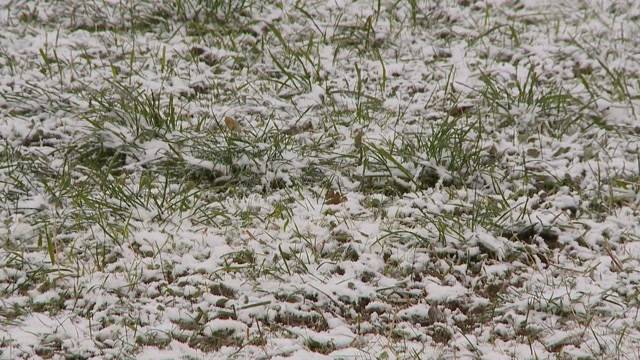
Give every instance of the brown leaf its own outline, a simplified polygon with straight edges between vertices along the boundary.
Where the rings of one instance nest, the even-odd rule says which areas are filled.
[[[459,105],[454,107],[449,110],[449,115],[453,116],[454,117],[459,117],[467,113],[474,108],[473,107],[472,105]]]
[[[205,53],[206,51],[205,49],[197,46],[195,46],[191,48],[190,53],[192,56],[197,57],[198,57]]]
[[[225,124],[230,131],[236,131],[240,130],[240,126],[237,120],[229,116],[225,116],[224,121]]]
[[[357,130],[354,135],[354,144],[357,149],[360,149],[362,146],[363,135],[363,131],[361,130]]]
[[[332,205],[334,205],[342,203],[346,201],[348,199],[344,195],[337,191],[331,190],[329,190],[325,195],[325,204]]]

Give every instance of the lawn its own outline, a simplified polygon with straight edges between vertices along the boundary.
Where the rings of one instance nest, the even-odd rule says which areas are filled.
[[[88,0],[50,1],[0,0],[0,359],[484,359],[640,359],[640,2],[629,0],[448,0],[444,1],[258,0]]]

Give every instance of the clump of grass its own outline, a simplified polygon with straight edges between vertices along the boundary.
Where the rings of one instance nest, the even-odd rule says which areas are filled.
[[[416,1],[330,4],[215,0],[178,0],[134,3],[86,3],[71,12],[68,4],[52,3],[43,8],[22,4],[7,9],[6,45],[23,35],[58,33],[33,52],[28,46],[0,53],[0,75],[17,79],[1,82],[0,119],[0,292],[12,305],[0,310],[0,324],[10,329],[31,315],[68,318],[85,331],[80,344],[96,344],[86,356],[134,357],[146,349],[174,350],[174,344],[222,356],[255,356],[258,348],[268,356],[287,356],[270,352],[282,337],[298,348],[327,355],[346,347],[370,348],[369,336],[356,336],[351,344],[323,338],[343,325],[358,335],[372,334],[388,340],[378,357],[425,357],[419,346],[486,358],[480,344],[458,342],[469,334],[515,346],[523,345],[559,355],[574,342],[544,342],[547,329],[584,325],[584,339],[600,344],[600,331],[611,317],[626,321],[635,295],[630,289],[634,227],[621,221],[635,218],[636,155],[627,143],[636,131],[613,122],[601,101],[625,105],[635,117],[636,86],[630,68],[610,62],[621,49],[560,38],[579,27],[556,14],[529,13],[530,6],[507,4],[501,8],[465,1],[429,4]],[[33,349],[17,339],[0,340],[0,346],[47,358],[78,353],[76,343],[46,334]],[[247,332],[206,327],[214,318],[242,322]],[[592,4],[583,4],[575,8],[588,22]],[[624,344],[633,329],[625,327],[614,344]],[[558,46],[539,57],[545,41]],[[633,43],[621,33],[620,48]],[[602,28],[601,37],[611,39],[611,29]],[[299,335],[308,328],[322,337]],[[49,10],[66,21],[57,25]],[[578,29],[588,36],[593,23]],[[608,281],[592,282],[595,273]],[[171,330],[155,328],[170,323]]]

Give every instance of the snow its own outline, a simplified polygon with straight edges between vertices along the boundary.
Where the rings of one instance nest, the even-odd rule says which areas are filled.
[[[193,1],[84,2],[0,1],[0,217],[0,359],[51,358],[228,359],[449,358],[610,358],[622,353],[634,357],[640,335],[636,316],[640,233],[638,139],[639,7],[635,2],[472,1],[430,2],[340,1],[305,3],[222,2],[234,8],[209,9]],[[175,127],[161,123],[170,117],[170,104],[178,122]],[[159,102],[145,109],[145,95]],[[327,202],[329,190],[341,200]]]
[[[203,352],[192,349],[186,344],[173,340],[169,344],[166,348],[162,349],[151,346],[144,346],[139,355],[138,354],[138,359],[149,360],[170,360],[188,357],[199,358],[208,358]]]
[[[454,300],[461,300],[461,297],[467,294],[468,290],[464,287],[462,285],[456,284],[452,286],[444,286],[434,283],[426,284],[425,288],[427,292],[427,300],[432,301],[436,303],[446,302]]]
[[[238,321],[232,320],[219,319],[215,319],[206,324],[204,332],[209,335],[224,334],[223,336],[228,336],[227,334],[238,336],[242,336],[247,329],[246,325]]]

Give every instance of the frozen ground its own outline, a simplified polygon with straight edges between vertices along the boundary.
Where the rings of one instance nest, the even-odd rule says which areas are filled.
[[[640,176],[640,1],[467,0],[445,1],[195,1],[0,1],[0,359],[557,359],[640,359]]]

